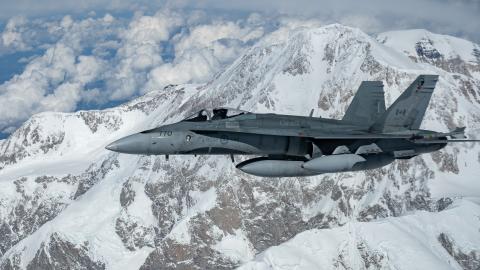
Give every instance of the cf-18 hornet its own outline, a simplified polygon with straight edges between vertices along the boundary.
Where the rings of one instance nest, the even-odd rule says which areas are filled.
[[[330,173],[367,170],[383,167],[391,163],[396,159],[409,159],[418,155],[439,150],[451,142],[477,141],[465,139],[464,128],[459,128],[447,133],[419,129],[437,81],[438,75],[420,75],[387,110],[385,106],[383,85],[381,81],[363,81],[355,95],[342,120],[312,117],[313,109],[309,117],[274,114],[260,114],[226,108],[204,109],[179,122],[158,127],[122,138],[108,145],[107,150],[130,154],[159,155],[183,155],[230,155],[233,162],[235,155],[243,155],[258,156],[239,163],[236,168],[248,174],[265,177],[288,177],[309,176]]]

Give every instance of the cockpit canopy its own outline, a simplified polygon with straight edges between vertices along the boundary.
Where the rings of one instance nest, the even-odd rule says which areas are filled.
[[[239,115],[248,114],[249,112],[244,111],[236,109],[224,108],[216,108],[214,109],[203,109],[196,113],[190,116],[183,120],[184,121],[195,122],[201,122],[211,120],[217,120],[231,118]]]

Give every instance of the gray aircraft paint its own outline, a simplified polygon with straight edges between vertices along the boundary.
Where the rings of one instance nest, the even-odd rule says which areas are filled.
[[[355,123],[363,123],[363,125],[369,127],[380,117],[384,114],[386,110],[384,96],[383,83],[380,81],[365,81],[361,83],[361,84],[347,110],[342,120],[345,121]]]
[[[262,156],[239,163],[236,167],[244,172],[259,176],[276,177],[307,176],[328,173],[374,169],[387,165],[397,159],[407,159],[421,154],[440,150],[453,139],[464,138],[464,129],[457,129],[449,133],[442,133],[419,129],[438,77],[434,75],[420,75],[389,108],[385,110],[383,83],[376,81],[362,82],[342,120],[274,114],[257,114],[222,108],[202,111],[180,122],[163,126],[125,137],[110,144],[106,148],[113,151],[130,154],[165,155],[245,155]]]
[[[418,129],[422,121],[430,100],[437,81],[438,81],[438,75],[420,75],[401,95],[388,109],[384,115],[376,121],[372,128],[375,131],[384,131],[382,132],[410,129]]]
[[[348,171],[352,169],[355,164],[364,162],[367,160],[363,156],[355,154],[341,154],[337,155],[326,155],[315,158],[308,161],[303,164],[302,167],[308,170],[313,171],[320,173],[340,172],[344,171]]]

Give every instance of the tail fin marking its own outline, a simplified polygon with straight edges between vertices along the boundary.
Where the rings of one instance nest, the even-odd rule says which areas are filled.
[[[430,100],[437,81],[438,81],[438,75],[419,75],[416,79],[400,96],[387,110],[371,127],[371,131],[379,132],[384,131],[391,131],[409,129],[419,129]]]

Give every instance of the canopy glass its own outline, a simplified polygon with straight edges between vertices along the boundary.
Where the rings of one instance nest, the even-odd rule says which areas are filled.
[[[224,108],[216,108],[214,109],[203,109],[196,113],[190,116],[183,120],[184,121],[195,122],[199,122],[211,120],[217,120],[231,118],[240,115],[244,114],[248,114],[248,112],[236,109]]]

